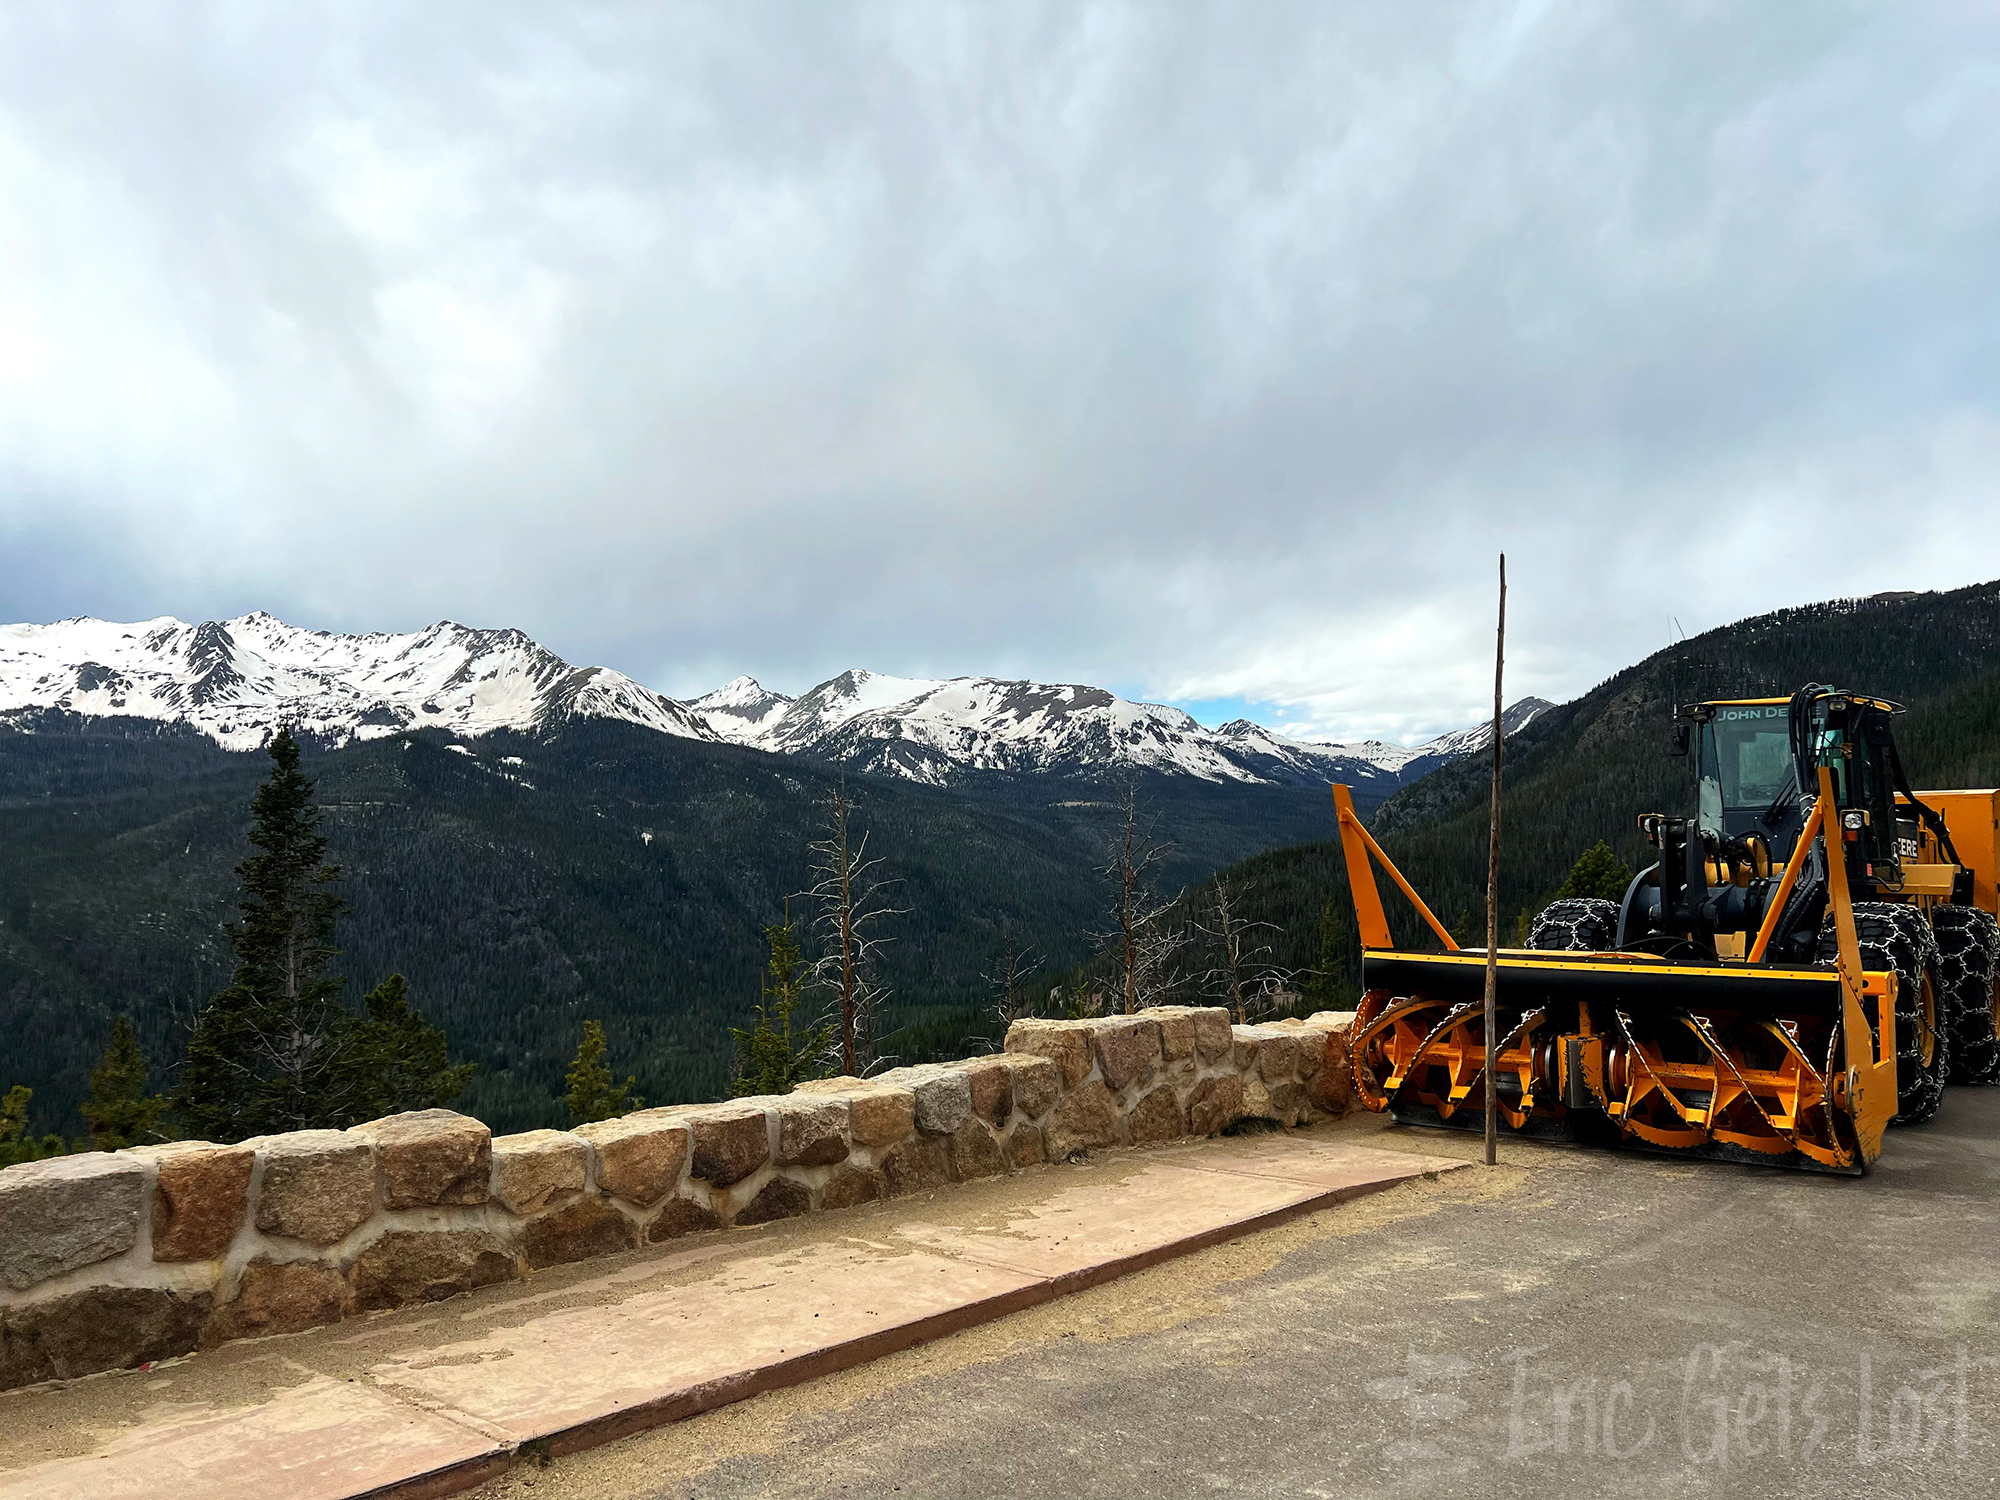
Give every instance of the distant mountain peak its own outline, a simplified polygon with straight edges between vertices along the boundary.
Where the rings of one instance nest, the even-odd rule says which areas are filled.
[[[767,690],[753,677],[742,675],[733,679],[723,687],[691,701],[688,706],[713,733],[725,739],[750,743],[774,725],[794,701],[791,697]]]
[[[1483,740],[1477,727],[1424,747],[1412,748],[1375,741],[1349,745],[1299,742],[1245,718],[1208,730],[1178,707],[1127,700],[1095,686],[975,677],[907,679],[852,666],[792,699],[768,692],[752,678],[741,677],[690,704],[717,734],[753,747],[936,784],[984,772],[1102,775],[1129,768],[1190,775],[1207,781],[1319,786],[1342,779],[1389,790]]]
[[[82,617],[46,625],[0,626],[0,712],[11,716],[54,709],[92,717],[121,716],[189,724],[229,749],[256,749],[282,727],[336,743],[434,727],[471,737],[502,729],[529,730],[579,717],[620,719],[669,734],[713,740],[715,734],[689,709],[609,669],[572,667],[516,629],[477,630],[446,620],[410,633],[349,635],[293,627],[260,610],[229,620],[190,624],[167,616],[130,625]]]

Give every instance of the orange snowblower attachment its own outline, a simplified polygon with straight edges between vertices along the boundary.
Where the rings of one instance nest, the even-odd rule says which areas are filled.
[[[1332,788],[1362,947],[1362,989],[1351,1044],[1356,1097],[1368,1108],[1388,1112],[1400,1123],[1484,1129],[1484,1071],[1492,1067],[1502,1126],[1521,1135],[1606,1142],[1694,1156],[1859,1175],[1880,1153],[1885,1127],[1898,1108],[1898,974],[1864,964],[1839,837],[1841,814],[1830,769],[1821,766],[1818,793],[1754,939],[1732,956],[1687,942],[1667,953],[1609,946],[1593,949],[1502,949],[1497,958],[1497,1024],[1490,1056],[1482,1023],[1486,952],[1462,950],[1361,823],[1346,786]],[[1769,951],[1774,924],[1806,874],[1825,886],[1830,955],[1805,958]],[[1396,948],[1375,877],[1384,871],[1438,941],[1439,952]]]

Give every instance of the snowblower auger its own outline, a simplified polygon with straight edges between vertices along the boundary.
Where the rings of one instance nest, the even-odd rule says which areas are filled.
[[[1678,1154],[1858,1175],[1879,1155],[1886,1124],[1927,1119],[1940,1105],[1945,1081],[2000,1081],[2000,925],[1994,878],[2000,870],[2000,792],[1911,792],[1888,731],[1895,704],[1811,685],[1790,698],[1696,704],[1678,711],[1674,753],[1686,754],[1699,727],[1698,816],[1643,815],[1638,822],[1661,859],[1631,882],[1622,900],[1558,900],[1536,920],[1527,947],[1498,954],[1493,1069],[1499,1123],[1512,1134],[1615,1143]],[[1351,1043],[1356,1098],[1402,1123],[1484,1129],[1484,950],[1462,951],[1360,822],[1346,786],[1333,788],[1362,947],[1362,990]],[[1376,882],[1378,865],[1409,899],[1443,951],[1396,950]]]

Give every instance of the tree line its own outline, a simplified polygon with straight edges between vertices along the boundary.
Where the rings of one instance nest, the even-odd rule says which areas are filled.
[[[355,1012],[342,999],[344,980],[333,972],[336,926],[348,907],[337,891],[341,870],[330,864],[313,780],[301,773],[299,745],[282,729],[266,748],[274,767],[252,798],[249,840],[256,852],[237,866],[239,919],[224,929],[237,961],[230,983],[201,1007],[192,1024],[178,1081],[163,1093],[148,1092],[149,1068],[128,1015],[116,1015],[105,1052],[91,1074],[91,1095],[80,1107],[91,1134],[74,1142],[30,1130],[31,1089],[15,1084],[0,1100],[0,1166],[46,1158],[75,1149],[110,1150],[178,1138],[183,1132],[222,1143],[283,1131],[346,1127],[400,1111],[443,1107],[463,1093],[476,1065],[451,1062],[446,1035],[414,1009],[405,976],[393,972],[370,989]],[[601,1025],[588,1021],[570,1075],[572,1116],[598,1119],[638,1106],[625,1090],[610,1087]]]

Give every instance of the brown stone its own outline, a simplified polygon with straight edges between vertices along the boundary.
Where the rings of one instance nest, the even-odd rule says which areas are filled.
[[[1013,1080],[1013,1096],[1015,1107],[1020,1113],[1030,1118],[1040,1118],[1055,1104],[1062,1090],[1062,1072],[1058,1065],[1049,1058],[1028,1054],[1018,1054],[1006,1058]]]
[[[455,1294],[513,1279],[518,1273],[515,1257],[491,1234],[478,1230],[396,1231],[384,1234],[362,1251],[349,1271],[357,1309],[371,1310],[439,1300]]]
[[[1163,1058],[1169,1063],[1194,1060],[1195,1052],[1195,1023],[1193,1015],[1180,1008],[1158,1010],[1151,1013],[1159,1026]]]
[[[1324,1035],[1322,1063],[1311,1081],[1308,1091],[1310,1102],[1316,1107],[1335,1116],[1344,1115],[1352,1105],[1352,1072],[1346,1034],[1329,1030]]]
[[[491,1177],[491,1130],[482,1122],[449,1110],[433,1109],[401,1113],[354,1127],[352,1133],[372,1142],[382,1177],[386,1207],[390,1209],[486,1203]]]
[[[1067,1092],[1054,1108],[1044,1129],[1045,1145],[1050,1161],[1062,1161],[1087,1148],[1116,1145],[1118,1114],[1115,1099],[1103,1083],[1093,1080]]]
[[[1194,1051],[1205,1063],[1229,1056],[1229,1050],[1235,1043],[1228,1012],[1218,1005],[1197,1006],[1190,1013],[1194,1020]]]
[[[295,1332],[338,1321],[351,1308],[352,1294],[347,1282],[334,1267],[314,1261],[280,1262],[260,1257],[243,1266],[233,1298],[216,1308],[201,1336],[203,1344],[211,1346],[229,1339]]]
[[[69,1379],[104,1371],[132,1367],[185,1354],[196,1347],[213,1302],[210,1292],[179,1293],[158,1288],[90,1287],[44,1301],[0,1308],[0,1391],[52,1379]],[[24,1412],[14,1420],[26,1424]]]
[[[1303,1085],[1292,1080],[1269,1085],[1268,1116],[1289,1127],[1295,1127],[1304,1121],[1307,1111],[1306,1093]]]
[[[1015,1167],[1022,1167],[1040,1163],[1046,1160],[1046,1155],[1042,1131],[1037,1127],[1023,1122],[1017,1122],[1007,1141],[1007,1152],[1010,1160]]]
[[[1269,1084],[1277,1084],[1295,1081],[1298,1073],[1298,1042],[1296,1038],[1273,1028],[1266,1030],[1257,1042],[1257,1069],[1259,1077]]]
[[[763,1108],[734,1105],[721,1105],[686,1116],[693,1135],[692,1174],[718,1187],[727,1187],[745,1178],[768,1161],[770,1149],[768,1116]]]
[[[1291,1037],[1296,1046],[1295,1063],[1296,1076],[1302,1081],[1312,1078],[1323,1064],[1325,1029],[1309,1026],[1303,1021],[1292,1019],[1276,1023],[1277,1027]]]
[[[782,1165],[830,1165],[844,1160],[848,1153],[847,1132],[850,1120],[850,1105],[844,1097],[792,1097],[781,1100],[777,1106],[779,1146],[776,1160]]]
[[[912,1093],[914,1120],[919,1130],[936,1135],[951,1135],[971,1114],[972,1106],[969,1080],[962,1069],[937,1065],[924,1065],[896,1069],[881,1075],[883,1083],[907,1089]]]
[[[678,1196],[669,1199],[649,1224],[646,1233],[647,1242],[657,1244],[689,1234],[720,1229],[722,1220],[706,1202]]]
[[[598,1159],[597,1180],[600,1189],[642,1208],[657,1202],[675,1188],[689,1155],[689,1134],[682,1122],[669,1118],[628,1116],[579,1125],[574,1132],[594,1149]],[[755,1115],[761,1126],[761,1110]]]
[[[1133,1144],[1155,1143],[1176,1140],[1186,1133],[1181,1110],[1172,1087],[1159,1087],[1147,1094],[1133,1111],[1129,1121],[1129,1130]]]
[[[733,1222],[736,1227],[747,1227],[805,1214],[811,1207],[810,1189],[804,1184],[782,1176],[773,1176],[754,1197],[735,1214]]]
[[[975,1118],[967,1120],[951,1138],[951,1158],[953,1170],[959,1181],[1000,1174],[1007,1170],[1007,1159],[992,1131],[982,1120]]]
[[[1115,1091],[1145,1080],[1155,1072],[1161,1063],[1162,1049],[1158,1023],[1148,1017],[1130,1016],[1098,1021],[1092,1025],[1092,1038],[1101,1076],[1106,1085]]]
[[[793,1094],[849,1094],[872,1086],[868,1081],[852,1075],[840,1075],[828,1078],[804,1081],[795,1086]]]
[[[1188,1123],[1190,1133],[1199,1136],[1213,1135],[1241,1116],[1244,1102],[1244,1083],[1240,1077],[1224,1076],[1205,1079],[1198,1083],[1188,1103]]]
[[[1003,1049],[1009,1053],[1027,1053],[1050,1058],[1061,1069],[1065,1087],[1076,1087],[1091,1071],[1092,1061],[1088,1022],[1023,1019],[1010,1024]]]
[[[932,1189],[945,1184],[951,1179],[947,1143],[939,1137],[914,1135],[885,1152],[881,1167],[888,1194],[896,1196]]]
[[[8,1167],[0,1171],[0,1283],[23,1290],[51,1277],[122,1254],[137,1242],[145,1174],[142,1164],[127,1154],[87,1152]]]
[[[852,1138],[858,1144],[879,1148],[901,1142],[915,1130],[914,1095],[905,1088],[871,1087],[850,1096]]]
[[[152,1212],[152,1258],[161,1262],[198,1261],[222,1257],[247,1219],[248,1191],[256,1154],[249,1146],[220,1146],[203,1143],[179,1143],[165,1148],[140,1148],[130,1153],[136,1156],[152,1154],[158,1165]]]
[[[491,1145],[495,1164],[495,1196],[510,1211],[523,1215],[538,1213],[552,1203],[582,1191],[587,1186],[590,1148],[583,1139],[569,1132],[545,1129],[496,1138]]]
[[[374,1147],[366,1138],[331,1130],[311,1130],[266,1137],[253,1141],[264,1166],[255,1218],[257,1229],[323,1247],[335,1244],[372,1215],[375,1201]]]
[[[522,1231],[521,1250],[531,1269],[570,1263],[633,1248],[638,1238],[634,1224],[602,1198],[587,1197],[529,1219]]]
[[[884,1186],[881,1174],[845,1166],[834,1173],[823,1190],[822,1209],[838,1209],[880,1200],[884,1195]]]
[[[1014,1087],[1013,1070],[1006,1059],[999,1057],[984,1057],[965,1064],[963,1070],[971,1090],[971,1110],[974,1117],[996,1127],[1004,1127],[1012,1112]]]

